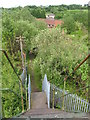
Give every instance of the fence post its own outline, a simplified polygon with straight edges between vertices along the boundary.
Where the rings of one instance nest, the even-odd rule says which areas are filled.
[[[54,108],[54,104],[55,98],[54,100],[55,94],[55,88],[53,88],[53,94],[52,105],[53,110]]]

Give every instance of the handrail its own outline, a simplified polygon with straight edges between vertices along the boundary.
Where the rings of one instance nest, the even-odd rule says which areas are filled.
[[[21,98],[21,96],[9,88],[2,88],[4,89],[0,89],[0,91],[9,91],[13,93],[17,96],[19,97],[17,98]],[[27,100],[23,97],[23,98],[25,101]]]
[[[2,51],[6,57],[14,71],[20,81],[21,82],[22,82],[21,78],[20,78],[15,69],[11,61],[8,56],[8,55],[5,50],[0,49],[0,51]]]
[[[75,93],[69,92],[65,91],[65,95],[64,96],[62,95],[63,91],[63,90],[58,88],[52,84],[51,87],[51,98],[52,108],[54,108],[54,106],[57,107],[62,108],[63,106],[63,96],[64,98],[64,109],[62,109],[66,111],[81,112],[89,112],[90,110],[90,104],[88,100],[89,99],[85,99],[81,97],[80,97]],[[88,86],[86,86],[77,90],[77,91],[82,90],[83,90],[90,87],[90,85]],[[53,90],[54,88],[54,92]]]
[[[61,84],[65,81],[73,74],[74,74],[75,71],[87,60],[90,56],[90,54],[88,55],[87,56],[78,66],[75,67],[75,68],[72,73],[71,72],[68,76],[67,75],[61,83],[60,81]],[[57,87],[58,87],[58,86],[57,85]]]
[[[77,92],[81,90],[83,90],[90,87],[90,85],[87,86],[79,89],[78,88]],[[60,96],[60,98],[66,96],[73,93],[70,93],[72,92],[68,93],[64,95]]]
[[[42,82],[42,92],[43,90],[46,94],[47,100],[48,108],[50,108],[50,84],[48,80],[47,79],[47,75],[45,73],[44,80]]]
[[[77,65],[73,71],[70,75],[65,77],[64,80],[66,81],[68,77],[74,73],[86,60],[90,57],[90,54],[88,55],[87,56],[78,66]]]
[[[64,78],[64,82],[63,95],[63,105],[62,110],[64,110],[64,99],[65,91],[66,81],[70,75],[71,75],[84,63],[90,56],[90,54],[88,55],[87,56],[78,66],[76,66],[72,73]]]
[[[22,108],[22,113],[24,111],[24,107],[23,96],[23,87],[25,91],[25,89],[24,86],[23,86],[21,78],[20,78],[15,69],[11,61],[8,56],[8,55],[5,50],[1,49],[0,50],[1,51],[2,51],[6,57],[9,62],[11,66],[14,71],[14,72],[17,76],[20,82],[21,90],[21,96]]]
[[[6,91],[4,92],[8,91],[13,93],[19,98],[21,98],[21,96],[9,88],[2,88],[4,89],[0,89],[0,91]],[[23,114],[24,110],[22,113],[18,113],[20,114],[18,115]],[[27,100],[23,97],[23,98],[25,101]],[[17,114],[16,116],[18,116]],[[13,118],[13,117],[12,116],[12,118]]]
[[[64,78],[64,80],[62,82],[64,82],[63,95],[62,96],[60,96],[60,98],[63,97],[63,107],[62,107],[62,110],[64,110],[64,96],[65,96],[72,93],[67,93],[67,94],[65,94],[65,84],[66,84],[66,80],[67,80],[67,78],[69,78],[90,57],[90,54],[89,55],[87,55],[87,57],[79,65],[75,67],[75,69],[73,70],[74,71]],[[76,91],[82,90],[90,87],[90,86],[86,86],[84,88],[81,88]],[[52,92],[53,91],[53,98],[54,98],[54,94],[55,94],[55,88],[53,88]],[[53,107],[54,107],[54,104]],[[54,101],[54,99],[53,100]],[[54,102],[53,102],[54,103]]]

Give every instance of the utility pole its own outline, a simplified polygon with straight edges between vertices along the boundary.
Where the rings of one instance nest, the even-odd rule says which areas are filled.
[[[25,40],[22,40],[26,38],[24,37],[23,37],[19,36],[21,37],[16,37],[16,42],[20,42],[21,55],[22,59],[22,66],[23,70],[25,70],[24,61],[23,50],[23,46],[22,42]],[[24,107],[23,94],[23,89],[22,82],[20,80],[21,93],[21,100],[22,108],[22,112],[24,112]]]
[[[16,42],[20,42],[21,55],[22,59],[22,67],[24,70],[25,65],[24,67],[24,61],[23,50],[23,46],[22,42],[25,40],[22,40],[26,38],[24,37],[19,36],[21,37],[16,37]]]

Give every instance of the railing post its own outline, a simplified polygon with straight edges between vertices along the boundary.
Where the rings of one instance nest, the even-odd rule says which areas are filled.
[[[3,108],[3,104],[2,107],[2,118],[6,117],[5,116],[4,109]]]
[[[64,110],[64,101],[65,89],[66,80],[64,78],[64,83],[63,94],[63,99],[62,110]]]
[[[31,84],[30,80],[30,76],[29,74],[29,78],[28,89],[28,100],[29,104],[28,105],[28,109],[30,109],[31,103],[30,105],[31,100],[30,102],[31,89]]]
[[[53,94],[52,105],[53,110],[54,108],[54,104],[55,98],[54,100],[55,96],[55,88],[53,88]]]
[[[23,89],[22,82],[20,80],[21,92],[21,98],[22,108],[22,112],[24,112],[24,108],[23,95]]]
[[[42,91],[46,93],[47,102],[48,106],[49,109],[50,107],[50,84],[47,79],[47,75],[45,73],[44,80],[42,82]]]
[[[2,48],[2,9],[0,9],[0,21],[1,19],[0,24],[0,48]],[[0,88],[2,88],[2,53],[0,51]],[[2,95],[1,90],[0,93],[0,119],[2,119],[2,101],[1,97]]]
[[[2,102],[1,98],[2,94],[1,96],[1,90],[0,92],[0,119],[2,119]]]
[[[50,83],[48,81],[48,108],[50,108]]]
[[[26,78],[26,108],[28,108],[27,96],[27,75]]]

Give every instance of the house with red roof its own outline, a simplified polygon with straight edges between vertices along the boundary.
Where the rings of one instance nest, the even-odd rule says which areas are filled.
[[[48,28],[58,27],[56,26],[60,25],[61,26],[63,22],[62,20],[57,20],[55,19],[55,15],[51,13],[52,14],[46,15],[46,19],[42,19],[40,18],[36,20],[41,20],[45,22],[47,24]]]
[[[49,18],[54,19],[55,17],[55,16],[52,12],[51,14],[46,15],[47,20],[48,18],[51,19]]]

